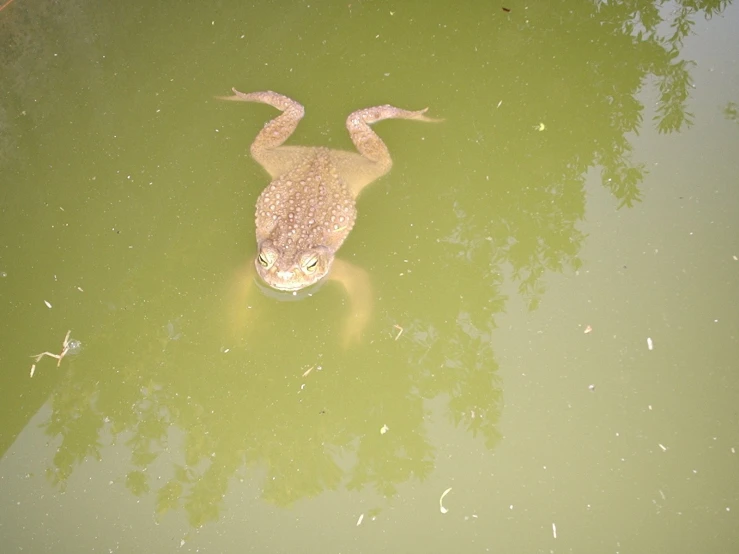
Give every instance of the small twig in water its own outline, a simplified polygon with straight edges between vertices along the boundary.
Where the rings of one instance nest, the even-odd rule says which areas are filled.
[[[9,0],[6,2],[1,6],[0,7],[0,11],[2,11],[4,9],[14,1],[15,0]]]
[[[57,367],[59,367],[64,356],[68,353],[69,349],[69,338],[72,330],[68,330],[63,342],[62,347],[60,354],[56,354],[46,351],[36,355],[30,356],[35,359],[35,363],[32,366],[30,372],[30,376],[33,377],[35,371],[36,365],[44,356],[47,356],[58,359]]]

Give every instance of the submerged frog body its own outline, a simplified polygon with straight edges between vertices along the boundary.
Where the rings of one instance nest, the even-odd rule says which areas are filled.
[[[256,236],[258,251],[253,265],[262,280],[275,290],[295,292],[313,284],[328,276],[342,283],[350,298],[352,311],[345,332],[345,339],[358,338],[371,313],[371,288],[366,272],[334,256],[354,226],[357,214],[356,200],[363,188],[389,171],[393,162],[385,144],[369,125],[385,119],[409,119],[421,121],[438,121],[424,116],[426,110],[410,111],[386,105],[357,110],[347,117],[346,126],[358,153],[318,147],[282,146],[304,116],[304,106],[283,95],[271,91],[242,93],[233,88],[233,95],[220,99],[264,103],[279,109],[282,114],[266,123],[249,148],[253,157],[270,175],[273,181],[261,193],[256,206]],[[247,293],[243,288],[240,295],[244,299]]]
[[[319,147],[282,146],[304,115],[304,106],[286,96],[270,91],[245,94],[233,89],[233,95],[222,99],[266,103],[282,111],[281,115],[268,122],[251,145],[251,155],[274,179],[260,195],[256,208],[256,236],[259,251],[254,264],[260,277],[273,288],[285,291],[296,291],[315,283],[327,275],[332,267],[335,255],[353,227],[356,219],[356,199],[363,188],[390,170],[392,161],[386,146],[370,127],[371,123],[390,118],[436,121],[425,116],[426,110],[410,111],[386,105],[357,110],[348,116],[346,126],[359,153],[335,150]]]

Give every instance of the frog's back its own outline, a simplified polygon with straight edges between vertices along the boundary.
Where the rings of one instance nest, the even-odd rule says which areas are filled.
[[[258,242],[269,239],[288,256],[316,247],[324,247],[335,253],[351,230],[356,220],[355,201],[332,160],[329,149],[318,147],[296,147],[294,162],[291,167],[272,181],[260,195],[256,208],[256,233]]]

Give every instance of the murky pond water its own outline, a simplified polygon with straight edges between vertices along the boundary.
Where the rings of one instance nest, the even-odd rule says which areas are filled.
[[[577,2],[552,5],[354,2],[284,4],[231,2],[177,4],[13,1],[0,9],[0,300],[3,308],[0,391],[0,539],[4,552],[272,552],[732,552],[739,542],[739,421],[736,416],[739,276],[739,72],[738,9],[724,2],[623,5]],[[248,146],[275,109],[214,100],[234,86],[245,91],[273,89],[301,101],[307,114],[289,143],[352,149],[343,121],[355,109],[387,103],[445,118],[435,126],[389,121],[374,126],[394,157],[393,170],[361,194],[358,219],[340,254],[371,276],[372,313],[359,341],[347,343],[342,333],[352,308],[342,288],[331,282],[289,303],[256,287],[247,299],[234,292],[255,254],[254,204],[270,177],[249,157]],[[71,328],[69,356],[34,359],[41,351],[59,355]]]

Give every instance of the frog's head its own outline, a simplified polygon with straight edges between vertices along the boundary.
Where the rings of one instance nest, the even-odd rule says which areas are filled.
[[[283,291],[297,291],[314,284],[323,278],[329,271],[334,258],[333,254],[328,248],[319,246],[294,252],[294,253],[283,251],[276,246],[272,240],[266,239],[260,245],[255,261],[255,265],[257,272],[264,282],[275,289]]]

